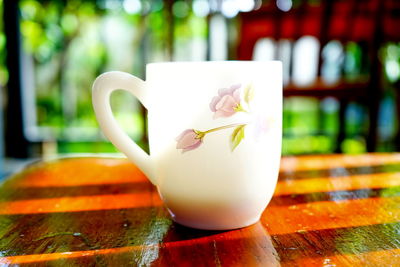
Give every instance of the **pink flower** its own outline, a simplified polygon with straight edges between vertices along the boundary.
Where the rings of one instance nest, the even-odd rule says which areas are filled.
[[[182,153],[192,150],[197,148],[202,144],[205,133],[192,129],[188,129],[184,131],[176,138],[177,143],[176,148],[178,149],[182,149]]]
[[[214,118],[225,117],[229,117],[237,112],[240,105],[240,85],[234,85],[229,88],[223,88],[218,91],[218,95],[213,98],[210,104],[211,111],[215,112]]]
[[[271,129],[271,119],[261,115],[257,115],[255,121],[255,129],[254,136],[256,140],[257,141]]]

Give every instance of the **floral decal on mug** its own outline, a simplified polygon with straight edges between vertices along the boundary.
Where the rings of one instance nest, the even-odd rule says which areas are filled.
[[[242,109],[240,103],[240,84],[238,85],[234,85],[229,88],[223,88],[218,90],[218,95],[213,98],[210,104],[210,108],[214,113],[214,119],[221,117],[229,117],[233,115]]]
[[[250,103],[254,97],[254,90],[252,84],[250,84],[243,89],[243,97],[241,97],[241,85],[237,84],[227,88],[218,89],[218,95],[213,98],[209,105],[211,111],[214,112],[213,118],[215,119],[219,118],[230,117],[239,112],[243,112],[250,113]],[[240,124],[233,124],[225,125],[204,131],[200,131],[195,129],[185,129],[176,139],[177,143],[176,148],[181,149],[183,153],[197,148],[203,144],[203,139],[207,134],[229,128],[234,128],[230,138],[230,142],[231,150],[234,151],[235,149],[245,137],[245,128],[249,123],[242,123]],[[261,125],[259,125],[256,135],[260,135],[261,132],[265,132],[268,128],[266,122]],[[257,119],[257,124],[260,124],[260,119]]]
[[[176,148],[178,149],[182,149],[182,153],[187,151],[192,150],[198,147],[202,144],[205,133],[192,129],[188,129],[184,131],[176,138],[177,144]]]

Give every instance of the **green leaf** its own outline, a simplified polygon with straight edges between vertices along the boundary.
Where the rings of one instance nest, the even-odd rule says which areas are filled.
[[[231,136],[230,142],[231,146],[231,150],[234,151],[234,150],[240,143],[245,136],[244,132],[245,126],[246,125],[238,125],[234,130]]]
[[[250,103],[254,97],[254,89],[252,84],[249,84],[244,90],[244,100],[246,103]]]

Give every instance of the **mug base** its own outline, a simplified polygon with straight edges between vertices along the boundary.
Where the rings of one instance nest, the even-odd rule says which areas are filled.
[[[258,222],[260,218],[260,216],[239,223],[237,222],[230,224],[223,223],[217,222],[211,222],[207,223],[184,219],[179,217],[172,214],[172,217],[173,221],[177,223],[186,227],[202,230],[231,230],[246,227],[254,224]]]

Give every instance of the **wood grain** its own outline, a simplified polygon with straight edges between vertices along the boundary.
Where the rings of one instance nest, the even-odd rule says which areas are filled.
[[[68,266],[277,266],[400,266],[400,154],[366,154],[355,156],[334,155],[293,157],[283,158],[278,186],[274,197],[258,223],[249,227],[228,231],[203,231],[187,228],[174,223],[163,206],[156,189],[134,165],[123,159],[89,158],[64,159],[50,162],[39,162],[10,178],[0,186],[0,265],[39,266],[43,265]]]

